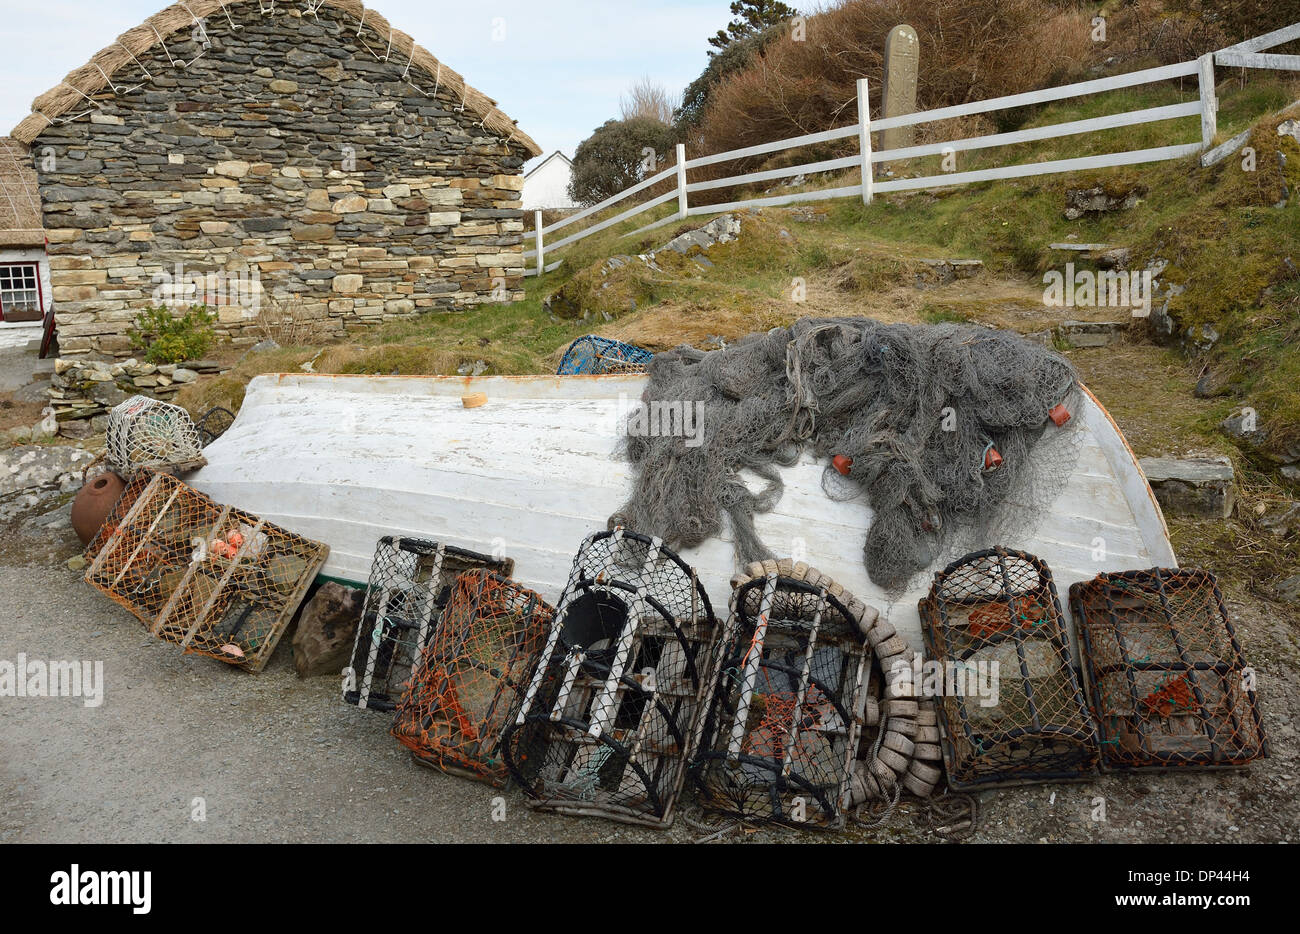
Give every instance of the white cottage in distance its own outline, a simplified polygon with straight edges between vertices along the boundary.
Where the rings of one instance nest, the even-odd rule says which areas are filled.
[[[522,207],[524,211],[549,210],[570,210],[579,207],[570,196],[568,191],[572,176],[572,161],[558,150],[544,158],[525,173],[522,197]]]
[[[36,177],[28,147],[8,137],[0,137],[0,347],[29,347],[39,344],[44,332],[43,322],[53,305],[42,213]]]

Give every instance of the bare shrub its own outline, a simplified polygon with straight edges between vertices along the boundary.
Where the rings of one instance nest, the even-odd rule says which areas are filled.
[[[620,99],[621,118],[625,120],[644,118],[671,125],[674,113],[680,105],[680,95],[674,95],[661,84],[646,76],[633,85]]]

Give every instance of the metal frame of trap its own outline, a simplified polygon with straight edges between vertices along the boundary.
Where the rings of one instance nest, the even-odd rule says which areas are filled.
[[[529,807],[577,816],[599,816],[627,823],[670,827],[685,777],[686,766],[702,725],[719,629],[708,597],[694,570],[656,538],[619,528],[590,535],[580,547],[540,658],[515,716],[502,733],[501,751],[512,779],[523,790]],[[612,546],[646,550],[638,576],[646,576],[655,566],[675,569],[676,587],[690,587],[690,619],[679,619],[668,607],[669,600],[644,583],[634,583],[616,576],[617,568],[585,566],[596,548],[612,540]],[[619,623],[609,631],[610,650],[591,650],[600,640],[570,644],[565,627],[590,625],[590,612],[604,625],[603,611],[612,611]],[[629,668],[651,655],[657,656],[652,672],[629,673]],[[563,761],[548,758],[557,750]],[[661,726],[667,737],[654,735]]]
[[[960,791],[1046,782],[1085,781],[1096,777],[1099,752],[1096,734],[1071,657],[1068,637],[1053,575],[1044,561],[1026,552],[997,547],[966,554],[935,574],[931,591],[918,603],[926,647],[931,658],[945,664],[951,659],[966,663],[976,652],[1010,643],[1014,649],[1027,716],[1021,722],[991,730],[975,724],[965,696],[946,696],[938,700],[947,782],[952,789]],[[1070,696],[1070,705],[1078,714],[1079,724],[1046,722],[1032,682],[1025,645],[1032,639],[1046,641]],[[955,608],[975,609],[1005,606],[1008,633],[994,632],[1000,638],[986,638],[968,629],[965,646],[957,646],[951,611]],[[963,571],[985,575],[996,570],[995,590],[943,596],[943,588]],[[1007,561],[1021,562],[1033,570],[1039,583],[1027,590],[1016,589]],[[1022,599],[1027,597],[1046,615],[1026,632]],[[1004,759],[1022,748],[1029,754],[1017,761],[998,767],[993,755]],[[1030,744],[1042,743],[1046,748],[1036,752]],[[966,754],[955,740],[974,752]],[[1035,770],[1037,758],[1047,760]]]
[[[861,708],[872,656],[847,606],[823,587],[774,573],[747,581],[733,593],[730,613],[710,691],[711,698],[702,739],[690,768],[698,800],[707,809],[743,819],[760,819],[802,828],[841,829],[845,824],[862,720]],[[777,725],[785,729],[785,739],[774,744],[771,755],[752,755],[754,735],[769,722],[765,711],[758,725],[750,723],[760,697],[769,704],[771,695],[759,691],[760,670],[771,684],[771,671],[794,683],[794,703],[788,714],[780,713]],[[806,732],[825,737],[842,736],[843,748],[835,783],[816,782],[795,768]],[[818,649],[832,646],[842,655],[839,686],[833,687],[813,674],[813,660]],[[803,643],[802,660],[797,667],[770,658],[776,636]],[[764,800],[771,813],[758,816],[739,806],[727,807],[727,802],[754,793]],[[798,819],[797,798],[812,799],[820,819]],[[810,713],[809,694],[815,687],[821,706],[830,705],[834,717]],[[827,632],[828,609],[841,617],[844,633]],[[797,601],[815,607],[807,620],[790,610]],[[743,787],[731,778],[739,773],[748,777]],[[785,613],[778,604],[778,591],[784,593]],[[749,608],[757,591],[757,612]],[[734,689],[723,682],[730,675]]]
[[[1239,679],[1247,665],[1215,576],[1207,571],[1196,569],[1156,569],[1105,573],[1070,586],[1070,603],[1078,631],[1083,659],[1084,684],[1100,736],[1101,764],[1104,771],[1157,770],[1220,770],[1240,768],[1255,759],[1268,756],[1268,747],[1255,691],[1232,690],[1233,679]],[[1156,720],[1163,719],[1156,712],[1143,716],[1144,698],[1137,682],[1139,675],[1152,672],[1169,674],[1169,680],[1184,679],[1191,693],[1190,711],[1199,722],[1207,750],[1189,755],[1154,750],[1151,733]],[[1189,586],[1199,587],[1212,598],[1208,606],[1226,638],[1231,657],[1210,662],[1193,660],[1186,629],[1178,624],[1183,614],[1171,604],[1171,591]],[[1136,660],[1128,640],[1138,633],[1125,631],[1138,622],[1129,608],[1121,608],[1116,601],[1116,588],[1155,596],[1160,610],[1159,621],[1167,631],[1177,657],[1157,660],[1149,656]],[[1102,708],[1102,679],[1119,674],[1132,710],[1132,734],[1136,736],[1139,751],[1126,757],[1120,753],[1120,715],[1107,714]],[[1103,664],[1099,642],[1107,636],[1113,638],[1121,656],[1115,663]],[[1208,690],[1217,681],[1217,691],[1228,711],[1225,717],[1212,717]],[[1225,743],[1214,726],[1216,719],[1229,723],[1234,729]],[[1257,743],[1234,742],[1245,729],[1246,717]],[[1245,710],[1234,709],[1235,699]],[[1199,734],[1185,734],[1187,741]],[[1095,606],[1098,595],[1103,608]]]
[[[431,540],[386,535],[378,540],[354,645],[343,694],[344,701],[364,709],[393,712],[403,699],[393,691],[393,677],[415,679],[423,651],[435,631],[459,574],[478,567],[495,571],[506,577],[513,573],[514,561],[508,558],[499,558]],[[408,615],[414,610],[414,618],[389,612],[398,603]]]
[[[251,514],[216,502],[165,472],[139,475],[126,490],[86,552],[93,555],[84,579],[137,616],[155,637],[178,645],[188,654],[200,654],[255,672],[263,669],[329,553],[328,546],[298,535]],[[223,556],[214,545],[232,526],[249,530]],[[250,651],[237,656],[220,649],[239,640],[249,645]],[[247,622],[256,618],[255,636],[248,636]]]

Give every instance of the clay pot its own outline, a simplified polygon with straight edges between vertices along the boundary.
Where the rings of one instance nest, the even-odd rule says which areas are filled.
[[[75,532],[83,544],[88,544],[98,531],[125,488],[125,482],[113,472],[103,472],[86,482],[76,496],[72,504],[70,520]]]

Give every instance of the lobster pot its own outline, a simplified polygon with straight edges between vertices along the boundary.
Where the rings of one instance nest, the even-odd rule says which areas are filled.
[[[1070,599],[1080,639],[1085,682],[1099,733],[1103,766],[1114,769],[1178,766],[1208,767],[1241,765],[1266,754],[1266,745],[1251,672],[1247,667],[1214,576],[1205,570],[1156,569],[1106,574],[1071,586]]]
[[[500,736],[521,695],[539,655],[555,611],[538,594],[488,570],[480,569],[462,573],[455,581],[452,594],[421,657],[411,687],[399,706],[391,733],[412,751],[418,761],[446,771],[479,779],[498,786],[504,784],[507,774],[499,753]]]
[[[645,373],[653,355],[650,351],[631,344],[594,335],[586,335],[575,340],[566,351],[557,370],[557,375],[589,375]]]
[[[304,538],[246,512],[221,505],[169,475],[160,473],[134,480],[87,550],[94,555],[86,573],[86,581],[131,611],[160,639],[180,645],[186,653],[204,655],[254,671],[262,670],[329,552],[327,545]]]
[[[1097,740],[1070,657],[1068,637],[1051,571],[1039,558],[1025,553],[998,548],[967,555],[936,574],[930,593],[919,605],[928,655],[944,667],[944,694],[939,705],[949,786],[958,790],[984,786],[1088,778],[1096,773]]]
[[[125,400],[109,411],[106,432],[106,454],[109,465],[123,477],[130,477],[141,470],[168,470],[174,472],[198,468],[206,463],[201,452],[203,446],[199,431],[188,412],[180,406],[137,395]]]
[[[359,707],[392,712],[403,698],[419,664],[421,652],[436,629],[460,573],[482,567],[507,576],[513,571],[513,562],[428,540],[387,536],[378,541],[350,665],[345,671],[344,700]]]
[[[774,572],[745,581],[733,593],[707,720],[691,771],[699,802],[705,809],[747,820],[779,822],[799,826],[838,828],[844,824],[857,750],[865,678],[870,669],[870,655],[850,609],[826,588]]]
[[[692,568],[656,539],[618,529],[591,535],[580,548],[537,666],[521,704],[503,736],[502,751],[508,770],[534,807],[572,814],[587,814],[652,825],[669,825],[696,730],[711,663],[716,629],[710,603]]]

